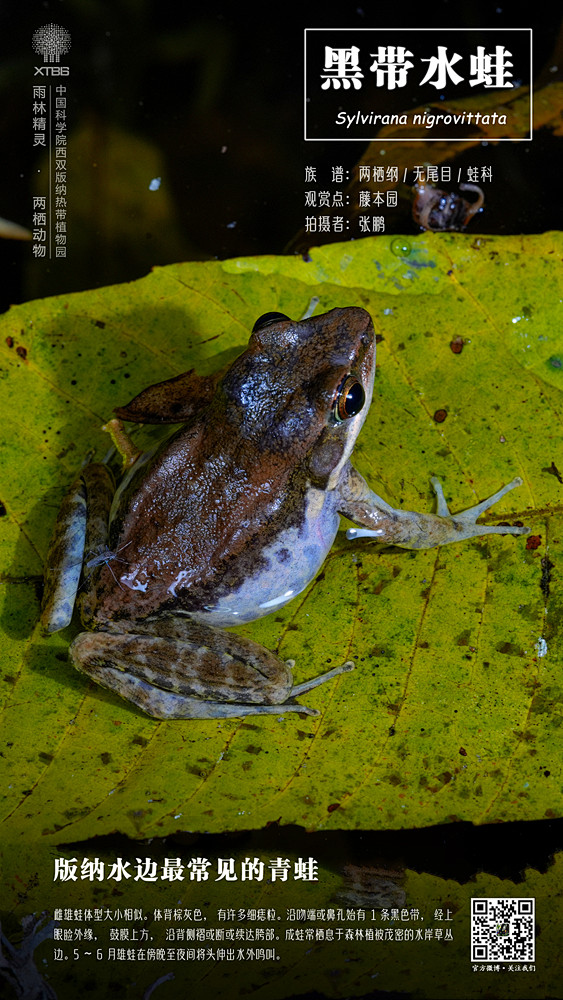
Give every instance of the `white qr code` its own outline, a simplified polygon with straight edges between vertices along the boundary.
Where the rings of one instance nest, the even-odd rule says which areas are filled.
[[[521,962],[530,963],[535,961],[535,898],[497,898],[471,898],[471,949],[472,961],[481,962],[510,963]]]

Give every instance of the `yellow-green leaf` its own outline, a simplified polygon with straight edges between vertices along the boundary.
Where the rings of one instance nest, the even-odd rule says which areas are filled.
[[[268,257],[181,264],[160,268],[137,282],[18,305],[1,319],[1,473],[3,585],[2,829],[6,838],[43,837],[50,843],[69,842],[116,830],[140,838],[178,831],[259,828],[273,820],[313,829],[416,827],[462,818],[477,823],[561,815],[561,576],[560,571],[562,448],[561,235],[551,235],[497,238],[426,234],[415,238],[384,237],[312,249],[309,257]],[[293,716],[213,722],[157,723],[75,673],[65,654],[76,627],[46,639],[34,628],[38,610],[37,585],[60,498],[89,450],[102,459],[109,445],[100,424],[143,387],[192,367],[206,373],[222,366],[244,346],[256,317],[272,309],[299,318],[317,298],[317,314],[336,306],[361,305],[370,311],[379,337],[376,393],[353,460],[375,490],[393,505],[428,512],[434,505],[430,476],[440,478],[453,511],[462,510],[520,474],[525,483],[491,511],[491,522],[520,520],[532,527],[532,539],[494,536],[436,550],[411,552],[339,537],[318,579],[292,605],[242,631],[296,661],[298,682],[351,657],[357,668],[306,696],[320,718]]]

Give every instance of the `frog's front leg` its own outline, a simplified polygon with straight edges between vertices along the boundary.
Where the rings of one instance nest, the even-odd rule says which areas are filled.
[[[530,529],[522,526],[492,526],[477,524],[477,518],[511,490],[521,485],[523,480],[516,478],[484,501],[458,514],[452,515],[447,505],[441,485],[435,477],[431,479],[437,498],[437,514],[425,514],[393,508],[371,490],[362,477],[351,465],[344,474],[340,489],[341,499],[338,511],[363,528],[347,530],[347,538],[371,537],[403,547],[417,549],[437,546],[491,533],[506,534],[528,534]]]
[[[198,623],[186,617],[163,615],[144,622],[112,622],[105,630],[80,633],[69,648],[74,665],[104,687],[109,688],[157,719],[202,719],[236,717],[259,714],[278,714],[291,711],[318,716],[318,711],[294,703],[294,698],[343,672],[353,669],[353,664],[349,662],[300,685],[294,686],[290,666],[268,650],[246,638]]]

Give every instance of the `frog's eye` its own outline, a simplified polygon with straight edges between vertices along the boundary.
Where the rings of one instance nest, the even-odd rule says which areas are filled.
[[[332,415],[335,421],[339,423],[351,418],[358,414],[361,410],[365,402],[365,393],[362,385],[358,379],[352,375],[347,375],[343,380],[338,388],[332,404]]]
[[[254,325],[252,332],[253,333],[262,328],[282,320],[289,321],[289,317],[284,314],[277,312],[269,312],[264,314],[257,319]]]

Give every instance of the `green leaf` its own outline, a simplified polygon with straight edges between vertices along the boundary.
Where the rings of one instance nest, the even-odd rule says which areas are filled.
[[[561,574],[557,572],[561,533],[561,395],[563,352],[560,331],[561,235],[476,237],[446,234],[371,239],[311,249],[309,257],[266,257],[171,265],[136,282],[23,304],[2,317],[1,475],[3,587],[2,828],[4,837],[41,836],[49,843],[70,842],[117,830],[141,838],[183,830],[221,831],[262,827],[272,819],[313,829],[414,827],[462,819],[478,823],[561,815]],[[345,540],[342,531],[317,580],[287,608],[241,631],[296,661],[297,682],[351,657],[357,669],[307,695],[306,703],[321,710],[320,718],[270,717],[217,722],[157,723],[76,673],[65,657],[75,627],[46,639],[34,627],[38,611],[37,587],[58,503],[89,450],[102,459],[109,445],[100,425],[143,387],[193,367],[204,374],[222,367],[244,346],[256,317],[271,310],[301,317],[315,298],[317,314],[336,306],[362,305],[372,316],[379,339],[375,398],[353,459],[372,487],[393,505],[429,512],[434,503],[429,477],[439,476],[453,511],[462,510],[519,474],[525,482],[491,511],[490,521],[519,520],[532,527],[532,539],[496,536],[418,553]]]

